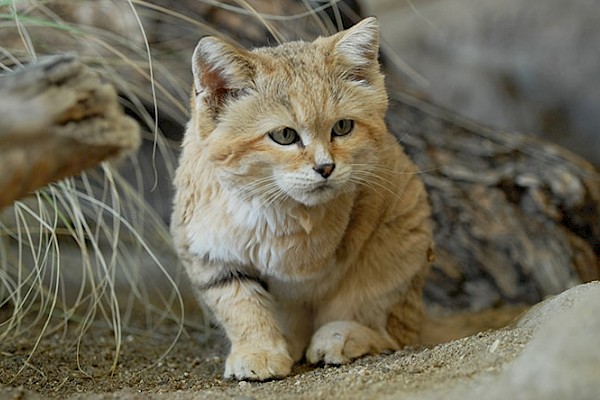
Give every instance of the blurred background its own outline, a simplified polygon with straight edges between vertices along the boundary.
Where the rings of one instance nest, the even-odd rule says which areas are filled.
[[[385,46],[414,71],[415,79],[406,80],[406,86],[429,97],[432,101],[485,125],[504,130],[530,133],[559,144],[585,157],[596,166],[600,166],[600,2],[595,0],[362,0],[363,13],[378,16],[382,27],[382,36]]]

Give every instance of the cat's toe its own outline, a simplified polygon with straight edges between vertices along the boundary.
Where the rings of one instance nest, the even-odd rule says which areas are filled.
[[[315,364],[321,362],[328,364],[344,364],[349,362],[354,358],[364,354],[368,349],[363,352],[359,351],[353,351],[349,354],[348,349],[357,350],[356,345],[352,343],[355,339],[352,330],[352,322],[337,321],[325,325],[318,330],[313,336],[305,357],[310,363]]]
[[[270,379],[282,378],[290,374],[294,362],[287,352],[278,350],[249,348],[242,348],[231,352],[226,361],[225,370],[225,378],[231,378],[241,380],[251,380],[262,381]]]
[[[326,338],[319,338],[313,341],[309,347],[306,354],[306,359],[312,364],[316,364],[322,362],[326,364],[340,365],[341,364],[349,363],[352,360],[344,354],[344,346],[343,339],[332,337]]]
[[[336,365],[348,363],[354,359],[367,354],[376,353],[381,351],[386,347],[391,347],[384,344],[385,340],[379,335],[372,330],[354,321],[335,321],[324,325],[314,334],[306,354],[306,358],[310,363],[315,364],[322,362]]]

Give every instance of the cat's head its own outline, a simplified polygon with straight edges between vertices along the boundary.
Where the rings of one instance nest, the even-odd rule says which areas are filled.
[[[192,104],[191,134],[196,135],[223,184],[239,189],[242,194],[274,202],[291,199],[309,206],[324,203],[344,192],[355,190],[357,183],[363,181],[370,166],[377,162],[386,130],[383,119],[388,102],[378,62],[378,26],[376,18],[367,18],[348,30],[310,42],[292,42],[270,48],[260,48],[250,51],[240,49],[214,37],[205,37],[199,43],[193,55],[194,93]]]

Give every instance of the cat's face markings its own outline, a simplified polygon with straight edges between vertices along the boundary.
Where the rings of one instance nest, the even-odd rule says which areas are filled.
[[[270,139],[273,153],[277,154],[277,160],[274,164],[272,172],[274,179],[278,186],[288,196],[301,203],[311,206],[327,202],[341,193],[353,189],[351,180],[352,170],[351,162],[352,158],[350,153],[359,146],[347,142],[351,137],[354,123],[347,119],[340,119],[317,133],[308,129],[297,129],[299,138],[295,144],[289,145],[281,145]]]
[[[214,124],[214,128],[206,129],[204,147],[217,164],[220,180],[229,187],[243,191],[247,197],[263,196],[269,202],[291,199],[307,205],[323,204],[341,193],[354,191],[357,183],[364,179],[357,175],[357,168],[366,169],[377,160],[377,133],[382,130],[372,125],[382,119],[388,102],[377,60],[378,38],[376,20],[367,20],[350,30],[309,43],[295,42],[276,47],[245,51],[216,38],[205,38],[200,41],[193,56],[193,68],[196,110],[209,118],[197,122],[199,131]]]

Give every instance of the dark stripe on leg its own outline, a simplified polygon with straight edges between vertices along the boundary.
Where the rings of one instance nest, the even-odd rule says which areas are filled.
[[[228,271],[224,271],[206,283],[199,286],[200,290],[207,290],[222,287],[227,285],[235,281],[242,282],[242,281],[258,283],[265,291],[268,291],[268,287],[267,283],[258,277],[258,276],[235,270],[230,270]]]

